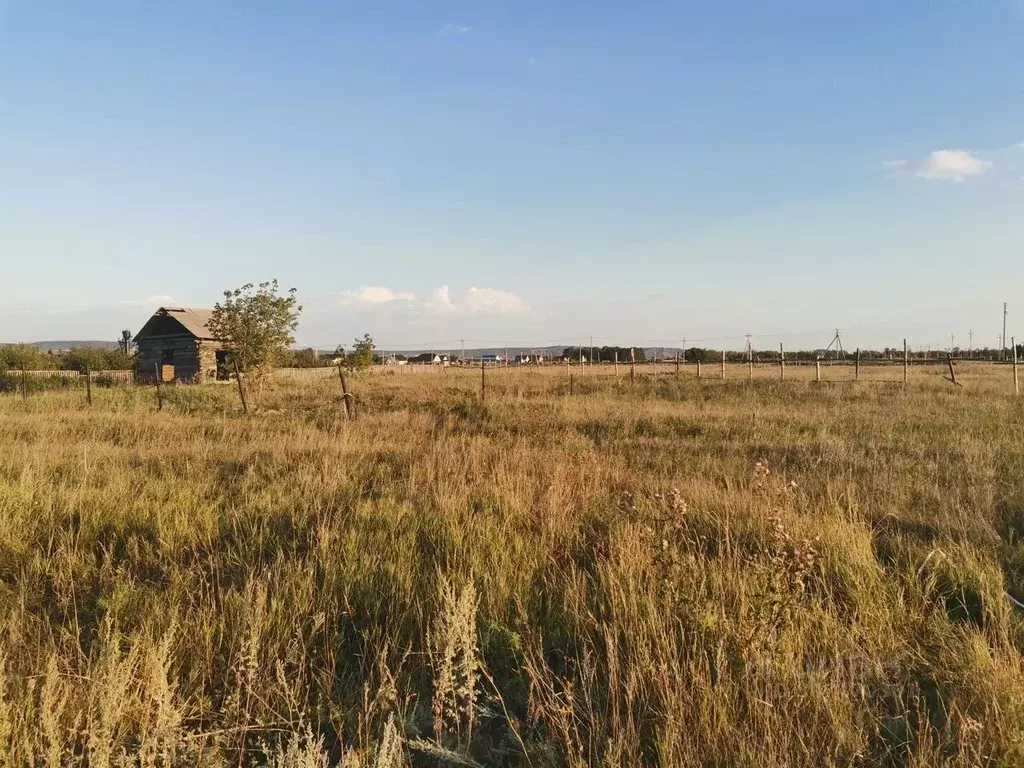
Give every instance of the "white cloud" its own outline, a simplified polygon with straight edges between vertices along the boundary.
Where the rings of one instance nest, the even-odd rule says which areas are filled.
[[[155,295],[139,300],[127,300],[120,302],[122,305],[129,306],[151,307],[170,306],[176,306],[175,298],[167,295]]]
[[[413,293],[396,291],[384,286],[364,286],[360,287],[358,291],[347,291],[342,293],[343,303],[356,302],[372,304],[381,304],[398,301],[414,302],[416,297]]]
[[[471,287],[466,294],[465,305],[470,314],[523,314],[529,309],[522,299],[510,292],[483,288]]]
[[[444,35],[466,35],[473,31],[471,26],[460,25],[449,23],[447,23],[440,29],[439,34]]]
[[[443,285],[434,291],[431,301],[426,302],[426,308],[442,311],[450,311],[456,308],[451,299],[449,289],[447,285]]]
[[[992,167],[992,162],[977,157],[968,150],[937,150],[928,155],[916,168],[915,177],[931,180],[945,180],[957,182],[963,182],[969,177],[980,174]]]
[[[441,314],[486,315],[507,315],[526,314],[530,309],[522,299],[511,292],[492,289],[471,287],[463,297],[453,297],[448,286],[444,285],[434,291],[430,300],[422,304],[425,310]]]
[[[529,65],[534,65],[537,63],[537,59],[535,57],[531,56],[526,60]]]
[[[362,286],[356,291],[346,291],[341,294],[343,305],[363,304],[370,305],[382,305],[394,302],[405,302],[411,310],[437,314],[462,315],[514,315],[528,313],[530,309],[523,299],[509,291],[472,287],[463,295],[454,295],[446,284],[433,291],[428,298],[420,299],[413,293],[396,291],[384,286]]]

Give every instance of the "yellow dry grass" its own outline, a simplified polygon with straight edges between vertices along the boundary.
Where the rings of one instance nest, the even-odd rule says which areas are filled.
[[[839,383],[851,370],[825,368],[826,384],[813,384],[813,367],[789,370],[784,384],[768,366],[749,384],[746,366],[730,365],[727,381],[695,380],[690,367],[677,379],[669,364],[629,385],[627,367],[573,371],[575,395],[569,398],[565,370],[492,369],[483,406],[479,404],[479,370],[420,375],[368,374],[352,377],[361,418],[346,424],[334,380],[272,384],[252,417],[241,416],[231,387],[169,388],[164,412],[156,413],[153,389],[95,389],[92,409],[77,390],[0,401],[0,765],[291,766],[506,765],[631,766],[1016,765],[1024,762],[1024,626],[1004,594],[1024,591],[1024,411],[1006,366],[962,366],[957,390],[934,368],[915,368],[904,391],[899,367],[869,372],[886,382]]]

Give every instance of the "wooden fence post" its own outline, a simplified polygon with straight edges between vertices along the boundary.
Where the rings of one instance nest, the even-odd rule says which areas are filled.
[[[1015,395],[1019,395],[1018,361],[1017,347],[1015,341],[1015,337],[1011,337],[1011,342],[1013,349],[1013,374]]]
[[[816,382],[821,382],[821,358],[816,356]]]
[[[752,349],[748,353],[748,381],[753,381],[753,368]]]
[[[246,388],[243,381],[243,377],[238,365],[237,358],[233,358],[233,363],[236,376],[236,380],[243,408],[243,412],[248,416],[249,410],[246,392]]]
[[[22,397],[23,401],[27,401],[28,395],[28,382],[26,369],[23,364],[21,368],[22,390]]]
[[[957,381],[951,353],[947,351],[947,360],[951,383],[955,386],[961,386]]]
[[[617,349],[613,353],[614,355],[613,359],[614,371],[614,375],[617,379],[618,373],[618,360]]]
[[[905,338],[903,341],[904,360],[903,371],[903,384],[905,388],[908,382],[908,374],[909,362],[907,342]]]
[[[156,391],[158,406],[158,411],[162,410],[163,403],[162,380],[162,371],[160,363],[154,363],[154,367],[156,376]],[[236,372],[237,370],[237,363],[236,365]]]
[[[481,360],[481,403],[484,403],[486,397],[485,362],[482,355]]]
[[[784,348],[782,343],[780,343],[780,380],[785,380],[785,363]]]
[[[90,370],[88,366],[86,366],[85,369],[86,385],[87,403],[90,407],[92,404],[91,381],[91,374]]]
[[[343,366],[340,363],[338,367],[340,384],[347,419],[351,421],[355,419],[355,406],[353,397],[349,392]]]
[[[635,384],[635,350],[631,346],[630,351],[630,381],[631,385]]]
[[[701,366],[701,357],[698,356],[696,360],[696,374],[698,379],[702,379]]]
[[[722,380],[726,380],[726,352],[723,348],[722,352],[721,367],[721,376]]]
[[[860,350],[859,348],[856,349],[855,366],[855,381],[859,381],[860,367]]]
[[[678,378],[680,371],[679,351],[677,349],[675,356],[675,374],[676,378]]]

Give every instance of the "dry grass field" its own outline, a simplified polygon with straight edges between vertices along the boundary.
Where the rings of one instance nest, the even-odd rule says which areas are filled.
[[[564,369],[489,371],[486,402],[479,403],[479,371],[353,375],[360,418],[346,423],[335,380],[271,383],[256,414],[244,417],[231,386],[169,387],[163,412],[155,412],[153,388],[95,390],[91,409],[76,390],[0,399],[0,764],[16,766],[519,766],[908,766],[1024,765],[1024,622],[1005,594],[1024,594],[1024,399],[1014,398],[1008,367],[960,366],[961,389],[947,384],[939,367],[914,369],[904,390],[899,368],[866,371],[862,383],[840,382],[851,371],[825,366],[826,383],[814,384],[813,365],[776,380],[778,369],[731,366],[724,383],[713,364],[704,380],[646,369],[634,385],[602,368],[577,377],[570,398]]]

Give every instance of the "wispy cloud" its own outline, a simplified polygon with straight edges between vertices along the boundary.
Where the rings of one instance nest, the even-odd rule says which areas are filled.
[[[537,60],[534,56],[531,56],[527,57],[526,62],[531,66],[537,64]]]
[[[470,314],[523,314],[530,309],[521,298],[510,292],[484,288],[471,287],[467,292],[465,300],[465,307]]]
[[[522,298],[511,292],[487,288],[470,287],[463,295],[454,294],[447,285],[442,285],[424,299],[419,299],[414,293],[397,291],[384,286],[363,286],[355,291],[346,291],[341,294],[341,303],[348,306],[361,305],[382,305],[394,302],[405,302],[412,311],[446,315],[467,315],[471,316],[494,315],[516,315],[528,313],[531,309]]]
[[[446,284],[434,291],[430,299],[422,304],[425,311],[443,314],[481,315],[518,315],[527,313],[530,309],[523,299],[511,292],[485,288],[470,287],[463,297],[454,297]]]
[[[447,23],[439,30],[439,35],[466,35],[471,33],[473,29],[471,26]]]
[[[356,291],[347,291],[342,293],[342,303],[358,302],[370,304],[382,304],[397,301],[413,302],[416,298],[414,294],[409,292],[396,291],[384,286],[369,286],[363,285]]]
[[[889,177],[913,176],[920,179],[940,181],[964,182],[969,178],[983,173],[995,165],[991,160],[980,158],[976,152],[967,150],[944,149],[934,151],[918,161],[909,161],[905,159],[896,159],[883,162],[882,166],[889,170]]]
[[[165,295],[153,295],[144,299],[128,300],[121,301],[120,303],[125,306],[149,307],[172,306],[176,305],[175,299],[171,296]]]
[[[920,164],[914,174],[919,178],[933,180],[944,180],[958,182],[963,182],[969,177],[978,175],[989,169],[994,164],[990,161],[982,159],[966,150],[937,150],[928,155]]]

